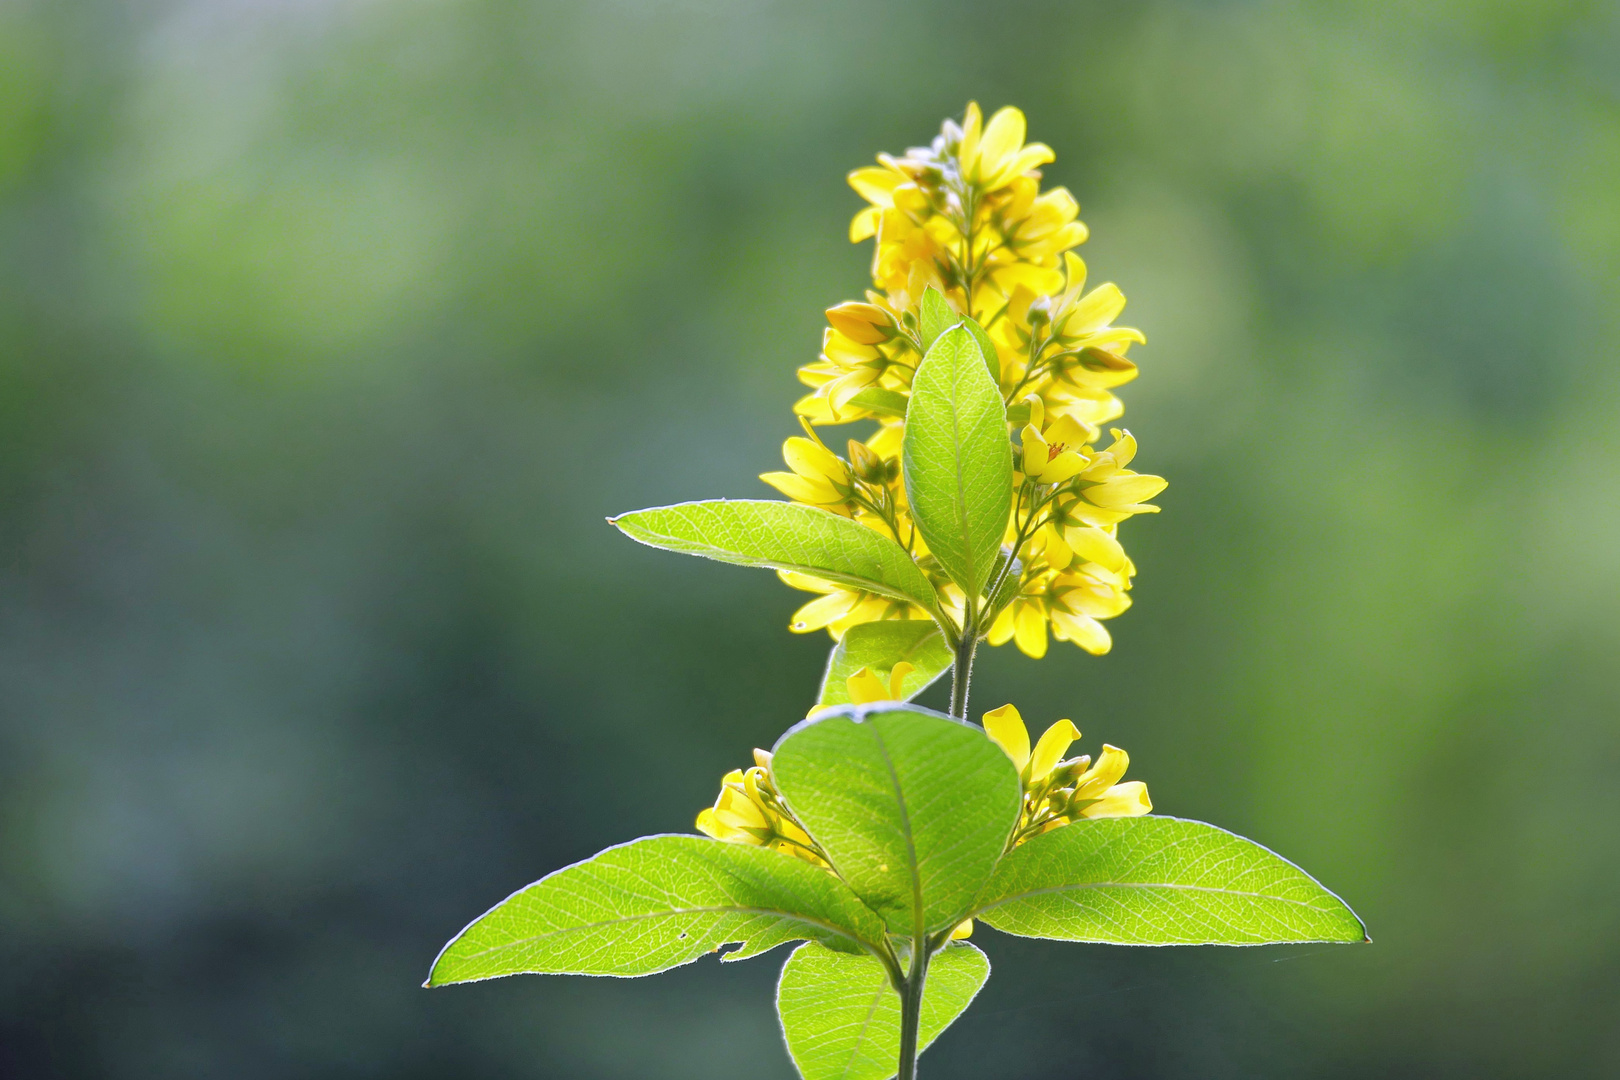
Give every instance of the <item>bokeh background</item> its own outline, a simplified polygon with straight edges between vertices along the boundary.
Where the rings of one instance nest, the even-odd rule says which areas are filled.
[[[1216,821],[1288,853],[1359,908],[1376,945],[1223,951],[1040,946],[980,931],[998,971],[974,1007],[923,1060],[929,1078],[1610,1077],[1620,1074],[1620,168],[1620,8],[1587,2],[800,4],[712,0],[180,0],[4,0],[0,34],[0,1076],[26,1078],[789,1078],[770,1001],[780,954],[723,968],[711,960],[645,982],[530,978],[428,992],[418,987],[439,945],[486,906],[545,872],[640,833],[687,829],[721,774],[805,712],[829,642],[784,630],[800,598],[769,576],[641,549],[602,522],[613,511],[712,495],[763,497],[826,306],[860,292],[869,252],[846,243],[849,169],[926,139],[968,100],[1022,106],[1082,206],[1094,279],[1119,281],[1150,340],[1126,397],[1144,468],[1170,477],[1162,514],[1127,526],[1142,576],[1110,657],[991,651],[974,686],[981,709],[1015,699],[1035,723],[1071,715],[1089,740],[1124,744],[1162,811]]]

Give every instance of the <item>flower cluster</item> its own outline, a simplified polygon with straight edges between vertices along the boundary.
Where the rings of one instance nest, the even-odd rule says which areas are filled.
[[[723,777],[720,792],[715,803],[698,814],[695,824],[699,831],[715,839],[766,847],[801,858],[824,869],[831,869],[824,854],[784,805],[770,777],[770,752],[756,748],[753,752],[756,765],[746,770],[733,770]]]
[[[1113,428],[1108,446],[1098,447],[1103,427],[1124,412],[1113,390],[1137,375],[1127,350],[1145,339],[1138,330],[1113,325],[1126,300],[1112,283],[1086,290],[1086,264],[1070,250],[1088,237],[1072,194],[1060,187],[1041,192],[1039,167],[1054,160],[1045,144],[1025,143],[1025,119],[1017,109],[1003,108],[986,123],[971,103],[961,125],[949,120],[932,143],[851,173],[849,182],[868,204],[851,222],[852,241],[874,240],[873,291],[829,309],[820,356],[798,372],[811,391],[794,406],[806,436],[787,439],[782,452],[789,470],[763,474],[762,479],[790,498],[852,518],[900,542],[932,576],[947,610],[960,613],[965,598],[936,568],[908,513],[900,457],[910,385],[925,351],[921,315],[925,291],[936,289],[955,312],[982,325],[996,355],[993,362],[1018,445],[1013,507],[1004,541],[1019,574],[997,598],[985,629],[992,645],[1014,640],[1028,655],[1043,656],[1049,632],[1092,653],[1106,652],[1112,642],[1101,622],[1127,609],[1134,567],[1117,541],[1117,525],[1133,515],[1158,510],[1147,502],[1165,487],[1164,479],[1130,470],[1137,446],[1128,432]],[[823,594],[797,611],[790,626],[796,633],[826,629],[837,639],[851,625],[883,619],[928,617],[914,606],[796,574],[782,574],[788,585]],[[849,439],[844,458],[827,447],[815,429],[865,420],[877,425],[866,439]]]
[[[983,727],[1019,768],[1024,791],[1024,804],[1017,827],[1009,841],[1009,849],[1039,834],[1083,818],[1132,817],[1148,814],[1152,808],[1145,783],[1137,781],[1121,783],[1130,759],[1124,750],[1105,744],[1095,764],[1088,754],[1063,760],[1063,756],[1081,734],[1069,719],[1063,719],[1048,727],[1032,749],[1028,731],[1017,709],[1010,703],[983,715]]]

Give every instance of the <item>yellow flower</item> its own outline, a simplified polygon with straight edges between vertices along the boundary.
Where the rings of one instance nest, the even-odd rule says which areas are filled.
[[[798,609],[791,618],[789,629],[795,633],[807,633],[826,628],[834,640],[841,640],[844,632],[850,627],[862,623],[888,619],[929,618],[921,608],[875,594],[857,590],[791,571],[778,571],[778,577],[793,588],[824,594]]]
[[[759,478],[796,501],[820,506],[848,515],[853,483],[849,466],[813,437],[815,431],[806,427],[813,438],[791,437],[783,443],[783,458],[793,472],[772,472],[761,474]]]
[[[1135,572],[1127,560],[1124,568],[1116,572],[1096,563],[1082,563],[1067,572],[1048,571],[1031,573],[1023,579],[1019,593],[994,621],[986,639],[995,646],[1013,639],[1024,654],[1039,659],[1046,654],[1048,623],[1055,638],[1073,643],[1093,655],[1105,654],[1111,647],[1111,637],[1099,620],[1116,616],[1129,608],[1130,574]]]
[[[714,805],[699,812],[695,823],[698,830],[715,839],[766,847],[793,855],[825,869],[829,867],[825,855],[789,812],[776,792],[769,774],[770,752],[754,749],[755,765],[747,770],[734,770],[723,776],[721,789]]]
[[[847,678],[846,683],[851,704],[860,705],[877,702],[905,700],[903,689],[904,680],[916,668],[910,662],[900,661],[895,664],[891,670],[887,685],[867,667],[863,667]]]
[[[1087,755],[1060,761],[1080,733],[1067,718],[1049,726],[1031,751],[1028,731],[1017,709],[1010,704],[983,715],[985,732],[1004,750],[1019,769],[1024,793],[1023,809],[1008,848],[1015,846],[1038,834],[1080,819],[1145,815],[1153,809],[1145,784],[1137,781],[1121,783],[1130,758],[1122,749],[1105,744],[1095,765]]]
[[[783,446],[790,470],[762,477],[785,495],[853,518],[899,543],[928,575],[952,615],[968,608],[923,544],[909,516],[900,462],[911,383],[923,354],[921,307],[926,290],[936,288],[953,310],[977,320],[994,342],[1016,464],[1014,502],[1006,536],[1014,579],[997,585],[987,636],[993,646],[1015,640],[1027,655],[1042,656],[1052,635],[1098,655],[1112,644],[1100,621],[1125,611],[1134,568],[1121,545],[1117,525],[1137,514],[1154,512],[1164,479],[1130,470],[1137,442],[1117,428],[1110,446],[1098,448],[1099,432],[1124,412],[1114,391],[1139,373],[1127,352],[1146,340],[1140,330],[1115,324],[1126,304],[1123,292],[1110,282],[1088,287],[1087,263],[1071,250],[1089,237],[1074,196],[1062,187],[1041,190],[1041,168],[1054,159],[1049,146],[1026,142],[1026,120],[1016,108],[1002,108],[987,119],[971,102],[960,122],[948,119],[932,142],[849,173],[849,182],[865,203],[849,227],[852,241],[873,240],[872,290],[827,310],[820,354],[798,372],[810,392],[793,406],[810,436]],[[883,618],[922,617],[920,610],[867,594],[792,575],[788,583],[824,594],[796,612],[792,627],[800,633],[825,627],[836,639],[851,625]],[[820,443],[814,426],[874,420],[878,429],[841,459]]]
[[[1045,408],[1040,399],[1032,395],[1028,400],[1031,420],[1022,430],[1021,472],[1036,483],[1049,484],[1061,483],[1081,474],[1091,462],[1082,449],[1095,437],[1094,431],[1089,431],[1070,416],[1061,416],[1043,427]]]

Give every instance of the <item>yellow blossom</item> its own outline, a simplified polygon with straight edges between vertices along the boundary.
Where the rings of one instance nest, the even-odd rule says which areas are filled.
[[[877,702],[905,700],[903,688],[905,678],[915,670],[915,666],[904,660],[895,664],[891,670],[887,685],[867,667],[863,667],[847,678],[846,683],[851,704],[860,705]]]
[[[955,312],[978,321],[994,345],[1017,471],[1006,541],[1017,577],[999,585],[991,610],[978,613],[992,646],[1014,641],[1030,656],[1043,656],[1051,636],[1099,654],[1112,646],[1101,621],[1127,610],[1133,567],[1120,542],[1118,525],[1137,514],[1157,512],[1151,500],[1166,487],[1163,478],[1131,470],[1137,442],[1128,432],[1114,428],[1112,443],[1098,447],[1099,433],[1124,412],[1115,390],[1139,374],[1128,350],[1146,341],[1140,330],[1116,324],[1125,307],[1125,294],[1112,282],[1090,283],[1086,263],[1072,250],[1089,236],[1072,193],[1061,187],[1042,190],[1042,167],[1054,160],[1050,147],[1026,141],[1026,119],[1017,109],[1004,108],[987,117],[971,102],[960,122],[948,119],[932,142],[851,172],[848,181],[866,205],[850,224],[852,241],[873,240],[872,290],[827,310],[820,352],[798,375],[811,392],[793,406],[809,437],[789,439],[783,450],[789,469],[761,477],[789,498],[845,515],[901,544],[929,578],[948,613],[964,612],[968,604],[929,553],[911,520],[902,475],[902,446],[911,382],[923,357],[922,305],[926,290],[936,289]],[[826,629],[834,638],[863,621],[924,616],[905,604],[795,575],[783,575],[790,584],[823,594],[794,614],[793,630]],[[876,431],[850,443],[846,459],[821,444],[816,426],[875,421]]]
[[[1105,744],[1095,765],[1087,755],[1063,760],[1063,756],[1081,734],[1067,718],[1048,727],[1031,751],[1029,733],[1017,709],[1010,704],[983,714],[985,732],[1006,752],[1019,771],[1024,794],[1023,807],[1009,847],[1019,844],[1035,835],[1080,819],[1145,815],[1153,809],[1145,784],[1137,781],[1121,783],[1130,759],[1124,750]]]
[[[812,437],[791,437],[783,443],[783,458],[793,472],[772,472],[761,474],[761,479],[792,499],[845,513],[852,494],[852,479],[849,466],[815,438],[813,429],[807,429]]]
[[[699,813],[695,823],[698,830],[715,839],[766,847],[794,856],[826,869],[828,864],[824,854],[781,801],[769,774],[771,755],[766,750],[754,749],[755,765],[747,770],[733,770],[723,777],[720,792],[714,804]]]
[[[851,625],[888,619],[928,618],[928,614],[918,607],[875,594],[853,589],[792,571],[778,571],[778,577],[793,588],[824,594],[804,605],[793,614],[788,628],[794,633],[806,633],[826,628],[837,641]]]

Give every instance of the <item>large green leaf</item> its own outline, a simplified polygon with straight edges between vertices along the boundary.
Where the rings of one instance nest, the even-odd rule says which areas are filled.
[[[895,663],[909,661],[916,668],[903,680],[903,700],[910,700],[951,667],[954,657],[937,626],[931,622],[920,620],[889,621],[860,624],[851,627],[831,652],[823,680],[817,708],[849,704],[847,678],[865,666],[886,682]]]
[[[427,984],[433,986],[524,973],[557,973],[624,976],[646,975],[684,964],[732,942],[740,947],[725,958],[738,960],[791,940],[810,939],[847,949],[882,941],[882,924],[840,880],[806,862],[774,851],[694,836],[660,835],[622,844],[550,875],[514,894],[464,929],[436,958]]]
[[[1037,836],[1006,856],[982,895],[977,916],[995,929],[1021,936],[1133,945],[1358,942],[1367,939],[1362,923],[1342,901],[1294,865],[1256,843],[1204,823],[1167,817],[1084,820]]]
[[[818,508],[800,504],[765,500],[711,500],[633,511],[608,520],[627,535],[646,545],[740,565],[790,570],[921,605],[928,611],[937,610],[937,594],[907,552],[893,541],[849,519]]]
[[[900,999],[890,984],[882,964],[871,955],[836,952],[811,942],[796,949],[783,968],[778,990],[778,1009],[788,1050],[804,1080],[886,1080],[896,1074],[900,1028]],[[989,976],[990,966],[985,954],[964,942],[947,947],[931,959],[919,1016],[918,1052],[926,1047],[966,1009]]]
[[[912,385],[902,447],[905,484],[911,512],[929,548],[954,581],[973,599],[980,596],[998,558],[1010,514],[1013,467],[1006,413],[999,389],[987,372],[984,357],[969,331],[959,326],[940,335],[920,365]]]
[[[953,926],[963,918],[993,871],[1019,814],[1021,793],[1017,772],[1008,756],[980,729],[913,706],[874,705],[832,709],[794,727],[777,743],[771,770],[779,791],[850,887],[898,934],[912,936]]]

